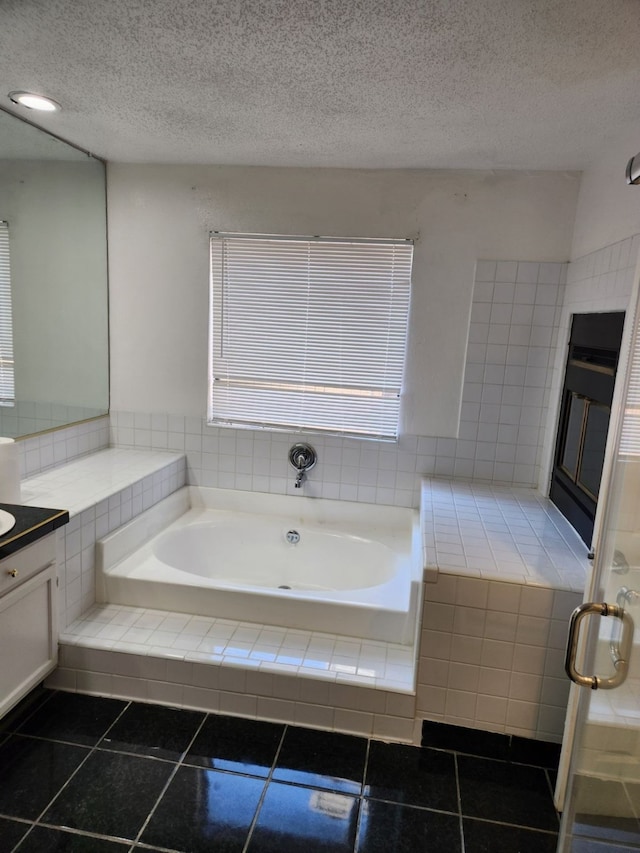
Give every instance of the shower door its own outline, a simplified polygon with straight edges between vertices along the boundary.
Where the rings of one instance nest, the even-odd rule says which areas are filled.
[[[578,711],[571,752],[570,767],[558,849],[559,853],[629,853],[640,850],[640,346],[636,318],[621,404],[616,424],[612,424],[610,477],[589,597],[593,599],[573,614],[567,653],[567,669],[574,681],[583,686],[572,689],[577,693]]]

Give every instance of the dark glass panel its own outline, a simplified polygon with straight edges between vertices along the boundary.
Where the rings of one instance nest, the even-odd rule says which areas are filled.
[[[561,464],[574,481],[576,479],[579,459],[582,429],[586,400],[574,394],[570,394],[568,401],[569,410],[567,420],[567,425],[565,433],[565,440],[562,452]]]
[[[578,484],[589,492],[595,499],[598,495],[604,459],[610,413],[609,407],[595,404],[591,404],[588,409],[583,448]]]

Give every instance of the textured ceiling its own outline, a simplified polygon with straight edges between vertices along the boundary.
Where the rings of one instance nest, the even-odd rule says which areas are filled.
[[[57,115],[29,114],[38,124],[112,161],[355,167],[582,169],[611,133],[640,118],[640,0],[333,0],[0,0],[0,104],[20,114],[5,96],[11,90],[24,89],[48,94],[65,107]]]

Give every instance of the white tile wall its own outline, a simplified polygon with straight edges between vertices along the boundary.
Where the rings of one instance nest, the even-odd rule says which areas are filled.
[[[435,721],[550,741],[561,742],[569,687],[563,668],[564,650],[569,614],[582,600],[581,593],[522,586],[518,584],[441,573],[437,583],[426,583],[419,660],[416,717]]]
[[[298,434],[227,428],[207,427],[203,419],[170,415],[126,412],[113,412],[111,416],[111,444],[120,447],[183,451],[187,457],[188,484],[282,494],[299,494],[294,486],[295,472],[288,462],[288,449],[302,437]],[[305,437],[318,452],[318,464],[308,475],[302,487],[303,493],[310,496],[409,507],[418,505],[420,472],[431,469],[434,463],[435,440],[422,440],[415,436],[402,436],[398,444],[319,435]]]
[[[77,424],[76,422],[94,419],[104,414],[104,410],[58,404],[18,400],[13,407],[0,406],[0,435],[6,436],[27,435],[53,429],[63,428],[67,424]]]
[[[577,259],[570,264],[567,277],[566,294],[562,310],[571,313],[625,310],[628,305],[634,282],[634,277],[640,249],[640,235],[636,235],[610,245]]]
[[[103,416],[96,419],[27,438],[18,440],[20,455],[21,474],[23,478],[30,477],[108,447],[110,439],[109,430],[109,416]]]
[[[550,371],[555,359],[558,326],[568,264],[495,261],[477,261],[464,380],[459,436],[457,440],[438,439],[434,472],[441,476],[532,486],[538,484],[549,401]]]
[[[559,742],[562,738],[569,684],[564,673],[563,660],[569,614],[581,601],[590,570],[586,546],[550,501],[534,490],[493,485],[440,480],[424,480],[422,490],[421,515],[426,571],[425,595],[418,670],[417,717],[476,728]]]
[[[540,471],[539,488],[544,491],[549,487],[559,411],[560,391],[564,376],[566,357],[566,348],[569,341],[572,315],[578,313],[628,310],[630,298],[633,289],[640,249],[640,234],[605,247],[569,263],[567,279],[559,324],[558,346],[548,379],[550,405],[543,423],[544,431],[543,436],[542,465]]]

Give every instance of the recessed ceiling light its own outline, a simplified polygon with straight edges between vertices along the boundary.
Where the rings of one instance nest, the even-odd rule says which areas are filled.
[[[32,93],[19,91],[10,92],[8,96],[13,103],[23,106],[29,109],[48,112],[60,111],[61,107],[58,103],[47,97]]]

